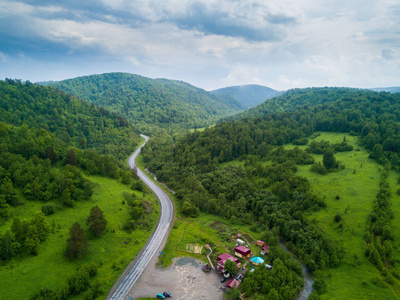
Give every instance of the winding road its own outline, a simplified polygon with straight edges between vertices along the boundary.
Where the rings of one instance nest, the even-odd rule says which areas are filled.
[[[161,207],[161,213],[158,225],[142,250],[113,287],[107,298],[108,299],[116,300],[125,299],[128,292],[138,279],[154,255],[158,250],[161,244],[168,232],[173,219],[174,209],[172,201],[167,194],[144,173],[136,165],[135,160],[143,147],[150,138],[146,136],[140,135],[145,138],[145,142],[129,157],[128,162],[129,165],[132,169],[136,167],[139,178],[152,190],[159,200]]]

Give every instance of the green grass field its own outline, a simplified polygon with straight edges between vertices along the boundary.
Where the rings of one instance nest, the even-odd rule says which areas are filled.
[[[95,262],[99,267],[97,279],[101,281],[106,294],[130,262],[135,257],[147,240],[153,229],[146,231],[138,230],[128,233],[121,229],[128,218],[127,205],[122,203],[122,192],[134,192],[127,186],[110,179],[91,175],[89,179],[97,185],[91,201],[78,203],[75,208],[61,211],[47,217],[48,222],[56,224],[56,229],[40,247],[38,255],[16,258],[1,267],[0,299],[27,299],[35,292],[41,288],[48,288],[56,291],[65,285],[67,278],[71,276],[82,263]],[[85,223],[91,208],[96,205],[100,206],[103,211],[108,222],[106,232],[98,239],[90,239],[89,255],[81,261],[69,262],[63,255],[69,233],[69,229],[73,223],[77,221],[87,230]],[[26,216],[30,216],[36,211],[40,210],[42,203],[26,202],[26,205],[13,209],[13,216],[25,220]],[[156,224],[159,213],[159,207],[156,198],[151,194],[146,194],[146,200],[153,202],[152,229]],[[1,226],[2,231],[7,230],[10,226],[12,219]],[[141,197],[142,193],[134,191]]]
[[[259,239],[261,234],[252,232],[248,226],[233,224],[229,221],[218,216],[201,213],[199,217],[195,218],[176,218],[175,222],[163,251],[163,253],[159,258],[159,262],[163,268],[170,265],[174,257],[189,256],[202,260],[205,263],[209,263],[205,255],[209,253],[205,246],[207,244],[212,244],[214,253],[212,257],[216,258],[217,255],[227,252],[233,255],[233,251],[235,246],[235,241],[227,241],[233,232],[247,235],[253,239]],[[203,246],[201,254],[192,253],[191,249],[186,245],[196,245]],[[258,255],[260,251],[255,245],[251,244],[251,250]]]
[[[299,166],[298,175],[304,176],[309,180],[313,192],[325,199],[328,208],[309,215],[309,219],[314,219],[320,228],[341,245],[345,251],[344,259],[339,267],[331,270],[326,279],[328,293],[321,295],[321,299],[398,299],[399,297],[389,285],[385,283],[380,273],[367,259],[364,254],[365,246],[363,235],[365,231],[367,217],[372,210],[372,205],[378,191],[382,166],[378,164],[373,160],[369,159],[367,151],[360,149],[360,151],[343,152],[335,154],[336,159],[342,162],[345,166],[344,170],[324,175],[320,175],[310,171],[310,166]],[[394,243],[398,259],[398,239],[400,235],[400,228],[398,220],[400,213],[399,196],[396,195],[398,174],[391,172],[389,181],[393,191],[391,199],[395,216],[393,230],[396,239]],[[358,137],[337,133],[322,133],[314,140],[318,141],[325,140],[334,143],[342,142],[344,135],[348,143],[353,145],[355,149],[360,148],[358,144]],[[343,228],[341,230],[333,218],[339,212],[342,217]],[[313,155],[316,161],[322,161],[322,155]],[[293,148],[293,145],[288,145],[288,148]],[[335,199],[338,194],[341,199]],[[306,145],[299,148],[306,148]]]

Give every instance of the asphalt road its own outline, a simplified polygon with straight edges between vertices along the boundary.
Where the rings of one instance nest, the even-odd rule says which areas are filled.
[[[138,279],[154,255],[158,250],[161,243],[167,234],[173,218],[173,208],[172,201],[166,193],[160,188],[143,172],[137,167],[137,173],[140,178],[155,194],[159,200],[161,207],[161,215],[157,226],[149,240],[140,254],[140,257],[135,258],[135,263],[132,268],[127,274],[123,274],[124,278],[119,278],[120,285],[113,287],[113,291],[115,291],[109,299],[125,299],[128,292]],[[145,138],[146,142],[140,147],[129,157],[128,162],[129,166],[132,168],[136,167],[135,160],[144,144],[148,141],[149,137],[142,135],[141,136]]]

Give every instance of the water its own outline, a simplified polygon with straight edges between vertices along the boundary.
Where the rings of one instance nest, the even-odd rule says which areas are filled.
[[[301,291],[296,299],[297,300],[304,300],[308,299],[309,296],[313,290],[313,285],[314,279],[312,275],[304,264],[302,263],[303,274],[304,286],[302,291]],[[286,247],[285,243],[284,245],[281,241],[279,243],[280,245],[285,251],[290,252],[290,250]]]

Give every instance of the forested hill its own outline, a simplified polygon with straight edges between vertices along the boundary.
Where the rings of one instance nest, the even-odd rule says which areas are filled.
[[[229,96],[216,95],[182,82],[163,79],[152,79],[136,75],[124,73],[108,73],[106,74],[87,76],[56,82],[46,83],[50,85],[74,95],[79,98],[90,101],[97,105],[107,108],[125,117],[134,124],[141,126],[147,124],[165,127],[175,124],[185,128],[199,127],[215,123],[220,117],[231,115],[244,109],[238,101]]]
[[[327,208],[326,195],[314,193],[311,184],[319,186],[319,176],[342,171],[346,168],[334,160],[334,152],[353,151],[348,157],[355,157],[359,151],[369,151],[369,157],[382,165],[382,179],[375,177],[376,187],[380,187],[374,206],[374,213],[367,215],[359,224],[366,224],[366,235],[361,228],[359,236],[365,237],[354,246],[366,245],[365,257],[375,265],[368,265],[370,269],[376,267],[395,292],[398,286],[398,266],[389,249],[394,238],[391,232],[392,214],[388,200],[390,193],[386,179],[389,168],[400,170],[400,94],[380,93],[362,90],[334,88],[292,90],[283,96],[254,109],[261,116],[226,122],[222,122],[211,128],[191,133],[178,141],[165,143],[152,139],[143,150],[143,157],[147,166],[157,177],[177,192],[177,207],[187,216],[195,217],[202,211],[222,216],[237,224],[250,224],[254,230],[267,232],[264,236],[268,244],[277,245],[280,238],[303,261],[315,277],[314,285],[315,293],[325,293],[328,288],[324,282],[324,277],[340,268],[342,259],[345,264],[359,258],[355,256],[344,258],[346,254],[342,247],[344,238],[336,232],[331,236],[322,230],[320,224],[311,220],[313,212],[319,212]],[[289,273],[280,273],[280,281],[262,280],[262,275],[255,270],[254,275],[246,275],[246,279],[239,287],[240,292],[250,296],[255,293],[267,295],[273,287],[279,295],[276,299],[293,299],[297,296],[296,285]],[[361,147],[356,150],[342,136],[340,143],[332,144],[327,141],[308,143],[320,132],[343,133],[343,136],[358,136],[357,143]],[[344,209],[352,204],[346,200],[341,205],[335,202],[335,212],[344,211],[348,218],[354,217]],[[286,263],[273,256],[266,259],[275,267]],[[304,178],[306,164],[311,166],[306,169],[319,174]],[[368,271],[363,278],[365,283],[376,271]],[[358,176],[358,168],[364,170],[362,163],[351,173]],[[347,270],[359,272],[358,266],[351,265]],[[363,171],[369,179],[374,178],[368,171]],[[331,180],[329,184],[336,191],[335,184]],[[310,153],[324,154],[315,158]],[[303,171],[302,175],[296,172],[301,167]],[[367,290],[373,284],[365,284]],[[283,281],[293,283],[281,285]],[[319,299],[317,294],[311,299]],[[364,254],[364,247],[359,252]]]
[[[250,108],[262,103],[267,100],[282,94],[283,93],[275,90],[268,87],[254,84],[250,85],[235,86],[227,87],[211,91],[212,93],[220,95],[229,95],[236,99],[243,105],[247,108]]]
[[[25,125],[30,128],[43,129],[56,135],[60,142],[66,146],[72,146],[83,149],[89,148],[95,149],[101,153],[107,153],[116,156],[120,159],[125,159],[134,149],[140,138],[138,133],[126,119],[103,108],[94,105],[51,87],[46,87],[28,82],[23,83],[19,81],[7,80],[0,82],[0,121],[15,126]]]
[[[361,93],[372,95],[376,94],[372,91],[350,88],[331,88],[325,87],[323,88],[292,89],[279,96],[269,100],[249,110],[231,117],[226,118],[227,120],[236,119],[236,120],[248,117],[255,117],[262,116],[269,113],[276,113],[296,110],[304,106],[311,107],[320,104],[345,99],[357,98]]]

